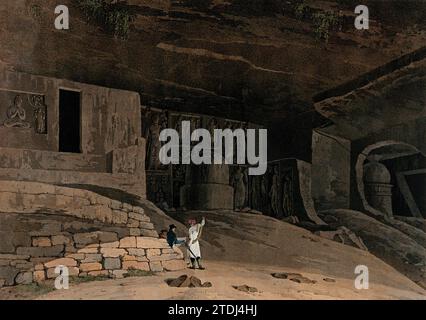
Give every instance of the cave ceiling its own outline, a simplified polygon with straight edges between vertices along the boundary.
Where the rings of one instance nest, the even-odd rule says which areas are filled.
[[[75,1],[61,1],[70,6],[71,29],[66,31],[54,30],[53,25],[55,1],[3,1],[0,5],[2,45],[0,49],[0,63],[16,70],[140,92],[143,105],[193,112],[212,114],[265,124],[282,122],[313,111],[313,97],[319,93],[339,85],[397,58],[420,48],[426,44],[426,2],[384,1],[364,1],[370,8],[370,30],[358,31],[353,26],[355,4],[351,1],[241,1],[200,0],[186,1],[128,1],[128,7],[135,15],[127,39],[118,38],[105,31],[102,26],[87,21],[83,12],[76,7]],[[324,32],[320,20],[312,18],[328,12],[338,16],[338,22]]]

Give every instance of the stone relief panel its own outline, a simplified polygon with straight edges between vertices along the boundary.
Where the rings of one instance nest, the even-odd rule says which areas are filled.
[[[271,183],[269,191],[270,204],[271,208],[271,214],[276,217],[280,216],[281,210],[280,199],[281,201],[281,185],[279,168],[279,164],[275,164],[272,166],[271,175]]]
[[[289,167],[291,168],[282,168],[281,172],[282,180],[282,204],[283,214],[285,217],[292,216],[294,213],[294,172],[293,168]]]
[[[249,191],[250,189],[248,173],[248,169],[246,166],[232,165],[230,168],[230,184],[234,189],[234,210],[242,210],[251,207],[249,199],[250,193]]]
[[[122,148],[134,145],[140,136],[140,106],[138,94],[131,94],[117,90],[111,90],[106,92],[103,90],[97,90],[91,93],[87,92],[83,93],[83,101],[82,105],[84,118],[83,119],[83,130],[87,131],[91,141],[85,142],[89,145],[95,143],[93,147],[84,149],[91,152],[101,151],[97,145],[97,140],[104,141],[104,151],[109,152],[118,148]],[[99,134],[105,132],[104,136]],[[106,120],[100,121],[106,117]],[[107,112],[104,111],[106,107]]]
[[[268,163],[267,172],[261,176],[248,176],[248,198],[249,208],[277,218],[282,218],[294,215],[294,197],[295,183],[294,168],[286,166],[279,161]]]
[[[148,199],[157,205],[161,208],[166,210],[170,209],[173,202],[172,190],[171,185],[171,175],[169,171],[163,172],[158,171],[156,172],[151,172],[147,173],[147,195]]]
[[[181,189],[185,184],[185,179],[188,168],[187,165],[172,165],[172,181],[173,203],[173,207],[178,208],[182,207],[181,200]],[[172,113],[171,111],[169,119],[170,127],[176,130],[181,135],[181,125],[182,121],[190,121],[191,125],[191,131],[197,129],[201,127],[201,117],[197,115],[192,114]]]
[[[7,128],[15,128],[28,129],[32,128],[36,134],[47,134],[47,107],[45,103],[45,97],[42,95],[36,95],[22,92],[6,91],[0,91],[0,126]]]
[[[269,195],[269,184],[268,173],[265,173],[265,175],[259,176],[253,176],[249,177],[250,181],[250,191],[249,189],[250,194],[251,206],[254,210],[267,213],[270,212]]]
[[[181,191],[185,184],[185,179],[188,169],[188,165],[179,165],[163,166],[159,160],[159,152],[162,146],[159,137],[161,131],[165,128],[174,128],[180,135],[182,121],[191,121],[191,131],[201,127],[208,130],[213,134],[213,129],[229,129],[234,130],[240,128],[244,129],[251,128],[260,128],[260,126],[239,121],[203,115],[162,110],[142,106],[141,129],[142,136],[147,140],[146,149],[147,195],[150,200],[159,205],[161,201],[170,209],[182,207],[181,200]],[[266,203],[262,203],[267,195],[261,196],[257,195],[258,191],[266,190],[265,179],[254,179],[248,176],[247,166],[236,166],[230,166],[230,172],[229,185],[234,187],[235,192],[234,197],[234,207],[239,210],[253,208],[260,211],[268,206]],[[234,157],[236,162],[236,148],[234,151]],[[158,177],[163,177],[163,181]],[[161,185],[160,180],[164,182]],[[262,183],[265,185],[262,189]]]
[[[36,133],[41,134],[46,134],[47,132],[47,107],[45,103],[45,99],[44,96],[40,95],[31,95],[29,99],[29,101],[34,111],[34,126]]]
[[[162,165],[160,161],[159,154],[162,144],[159,139],[161,130],[169,127],[168,111],[156,110],[148,108],[142,108],[141,111],[142,115],[141,120],[141,134],[146,140],[146,155],[145,164],[147,180],[147,198],[161,208],[166,209],[170,208],[173,204],[172,178],[169,166]]]
[[[187,169],[187,165],[173,165],[172,168],[172,176],[173,190],[172,188],[173,196],[173,207],[175,208],[179,208],[183,205],[181,203],[181,199],[180,195],[181,189],[185,184],[185,180]]]
[[[148,109],[142,109],[142,135],[146,140],[146,168],[148,171],[167,170],[167,166],[162,165],[160,161],[159,154],[162,144],[159,139],[160,133],[163,129],[168,128],[168,123],[169,123],[167,111],[160,111]]]
[[[141,145],[137,145],[121,149],[117,149],[112,152],[112,173],[121,173],[134,174],[136,175],[142,173],[145,167],[144,164],[144,160],[145,144]]]
[[[171,128],[175,129],[181,136],[182,131],[181,129],[181,125],[182,121],[190,121],[191,125],[191,131],[202,127],[201,124],[202,119],[200,116],[192,114],[174,113],[170,113],[170,128]]]

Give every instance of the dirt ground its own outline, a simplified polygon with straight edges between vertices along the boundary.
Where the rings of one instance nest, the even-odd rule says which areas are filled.
[[[208,217],[201,244],[207,270],[202,271],[189,269],[140,277],[133,277],[117,280],[89,281],[81,279],[78,283],[70,282],[70,289],[58,291],[53,289],[53,283],[46,283],[41,286],[20,286],[0,289],[0,299],[115,299],[119,300],[130,299],[308,299],[426,299],[426,291],[398,271],[368,252],[319,237],[304,229],[268,217],[239,213],[211,213],[198,212],[177,216],[175,221],[168,217],[162,221],[159,218],[157,223],[166,226],[172,221],[178,225],[179,236],[184,236],[186,227],[176,220],[184,221],[190,216],[199,218],[204,215]],[[167,285],[166,279],[175,278],[185,274],[198,276],[203,282],[212,282],[212,288],[172,288]],[[356,267],[361,265],[369,267],[369,290],[357,290],[354,285]],[[274,278],[271,273],[298,273],[316,283],[298,283],[290,280]],[[257,293],[240,292],[232,287],[246,285],[257,288]]]
[[[269,300],[274,299],[282,300],[293,299],[394,299],[426,299],[426,292],[407,279],[406,283],[406,290],[375,283],[372,277],[369,290],[357,290],[354,286],[354,279],[330,278],[319,273],[308,273],[293,269],[226,262],[205,261],[206,270],[202,271],[189,269],[175,272],[159,273],[155,275],[143,277],[134,277],[116,280],[95,281],[77,284],[71,283],[68,290],[55,290],[47,293],[25,292],[21,287],[0,289],[0,299],[11,299],[15,294],[15,299],[25,299],[58,300],[66,299],[89,300],[144,300],[159,299],[163,300],[172,299],[180,300],[215,299],[265,299]],[[212,283],[212,288],[172,288],[167,285],[166,280],[172,278],[176,278],[183,274],[194,275],[204,282],[208,281]],[[270,275],[275,272],[292,272],[299,273],[317,283],[299,283],[284,279],[277,279]],[[249,293],[236,290],[233,286],[240,286],[245,285],[257,288],[258,293]]]

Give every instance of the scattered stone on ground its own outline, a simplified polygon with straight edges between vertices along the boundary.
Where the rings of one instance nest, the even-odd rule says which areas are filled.
[[[194,276],[183,275],[175,279],[167,279],[166,282],[170,287],[185,287],[189,288],[204,287],[204,288],[208,287],[212,287],[212,285],[210,282],[206,282],[202,283],[202,281],[198,278]]]
[[[317,282],[314,280],[312,280],[300,274],[296,273],[272,273],[271,275],[275,278],[289,280],[298,283],[314,284]]]
[[[258,291],[258,289],[254,287],[251,287],[247,285],[241,285],[239,286],[233,286],[234,289],[244,292],[249,293],[257,293]]]
[[[336,280],[331,278],[324,278],[323,281],[333,283],[337,282],[336,281]]]

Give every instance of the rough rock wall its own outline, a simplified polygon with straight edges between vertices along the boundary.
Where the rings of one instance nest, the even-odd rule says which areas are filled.
[[[303,1],[309,10],[321,13],[332,11],[345,15],[343,30],[331,30],[328,42],[318,39],[318,28],[310,17],[298,17],[296,11],[299,1],[174,1],[128,0],[136,17],[127,40],[116,39],[99,25],[86,23],[84,16],[70,0],[63,0],[61,4],[70,5],[71,27],[69,31],[54,30],[54,10],[57,0],[7,0],[0,3],[0,25],[2,44],[0,51],[0,62],[21,71],[58,77],[141,92],[147,103],[178,108],[189,108],[196,112],[202,110],[208,113],[230,113],[242,118],[277,120],[311,106],[311,97],[316,93],[339,84],[420,46],[426,38],[420,19],[409,19],[410,15],[422,15],[422,10],[408,5],[393,9],[393,3],[372,1],[369,5],[375,6],[370,31],[359,33],[353,27],[353,5],[343,6],[341,1]],[[388,13],[397,9],[402,19]]]

